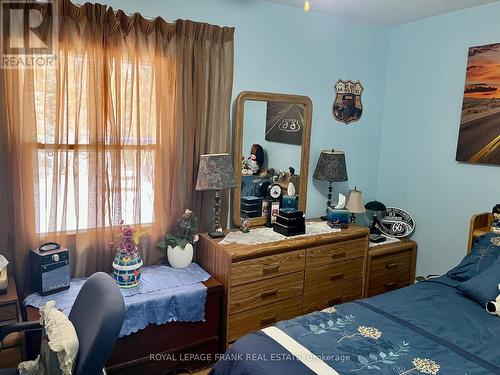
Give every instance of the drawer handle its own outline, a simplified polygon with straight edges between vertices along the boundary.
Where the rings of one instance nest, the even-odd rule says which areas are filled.
[[[266,275],[278,272],[280,266],[278,265],[272,265],[268,266],[264,266],[263,269],[263,275]]]
[[[275,315],[272,316],[260,319],[260,325],[263,326],[269,325],[277,322],[277,316]]]
[[[275,296],[278,294],[278,289],[272,289],[274,290],[265,291],[261,292],[261,298],[266,298],[270,297]]]
[[[346,256],[346,252],[345,251],[342,251],[338,252],[332,252],[331,257],[334,259],[344,258]]]
[[[395,282],[388,282],[384,284],[385,288],[388,289],[394,289],[397,285],[397,283]]]
[[[334,305],[342,303],[342,297],[339,296],[339,297],[332,298],[327,301],[328,305]]]
[[[342,272],[334,274],[329,277],[330,280],[333,281],[340,279],[343,279],[344,278],[344,274],[345,273]]]
[[[395,269],[397,269],[399,267],[398,263],[390,263],[385,265],[386,269],[390,270]]]

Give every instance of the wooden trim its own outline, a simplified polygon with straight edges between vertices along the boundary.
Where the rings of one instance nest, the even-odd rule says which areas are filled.
[[[236,100],[236,120],[234,128],[233,151],[233,166],[235,173],[236,186],[232,191],[232,215],[234,224],[239,225],[241,215],[240,210],[241,190],[241,161],[243,137],[244,115],[244,107],[245,101],[249,100],[267,102],[269,101],[294,103],[303,105],[305,109],[305,118],[301,156],[299,192],[299,201],[298,208],[302,211],[306,210],[307,189],[308,181],[309,154],[312,120],[313,105],[311,99],[305,96],[247,91],[243,91],[238,96]],[[255,226],[264,225],[266,222],[266,218],[250,218],[250,225]]]
[[[476,214],[472,216],[470,221],[467,251],[468,255],[472,251],[474,240],[481,235],[482,235],[491,231],[491,227],[493,220],[493,214],[486,212],[484,213]]]

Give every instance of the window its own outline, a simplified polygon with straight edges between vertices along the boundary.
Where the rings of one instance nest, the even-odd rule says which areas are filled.
[[[34,68],[36,122],[36,151],[34,156],[37,160],[34,179],[35,184],[37,232],[41,233],[61,231],[90,229],[96,226],[118,225],[122,219],[128,224],[153,223],[154,183],[154,172],[156,145],[156,116],[153,65],[117,59],[106,65],[109,83],[99,78],[99,68],[103,65],[79,55],[59,55],[59,68],[53,67]],[[105,103],[106,108],[95,108],[95,103]],[[109,96],[101,100],[94,100],[97,95]],[[91,87],[91,81],[99,83],[100,87]]]

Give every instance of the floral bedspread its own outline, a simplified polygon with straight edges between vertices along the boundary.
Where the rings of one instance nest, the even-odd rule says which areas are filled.
[[[314,373],[314,367],[306,366],[300,352],[294,353],[294,361],[275,353],[287,353],[285,341],[292,340],[293,344],[304,348],[332,369],[332,374],[389,374],[396,375],[419,374],[500,374],[500,319],[486,313],[482,307],[461,295],[449,279],[444,277],[431,281],[423,282],[391,293],[330,308],[287,321],[280,322],[274,326],[287,335],[285,340],[276,340],[266,334],[265,330],[248,335],[234,344],[229,351],[228,355],[243,354],[238,357],[230,356],[217,363],[212,374],[261,374],[284,373],[288,375]]]

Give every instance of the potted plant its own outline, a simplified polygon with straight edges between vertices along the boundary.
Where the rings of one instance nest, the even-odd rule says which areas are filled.
[[[120,233],[116,236],[115,241],[110,244],[113,250],[117,251],[116,255],[113,262],[114,276],[117,283],[120,288],[131,288],[139,285],[141,276],[140,269],[143,263],[137,246],[143,233],[136,232],[130,225],[124,225],[122,220],[120,231]]]
[[[184,213],[177,221],[177,233],[167,233],[163,239],[159,242],[157,246],[166,250],[168,262],[173,268],[186,268],[192,262],[193,256],[193,244],[198,241],[199,237],[196,231],[198,224],[198,220],[192,211],[186,209]]]

